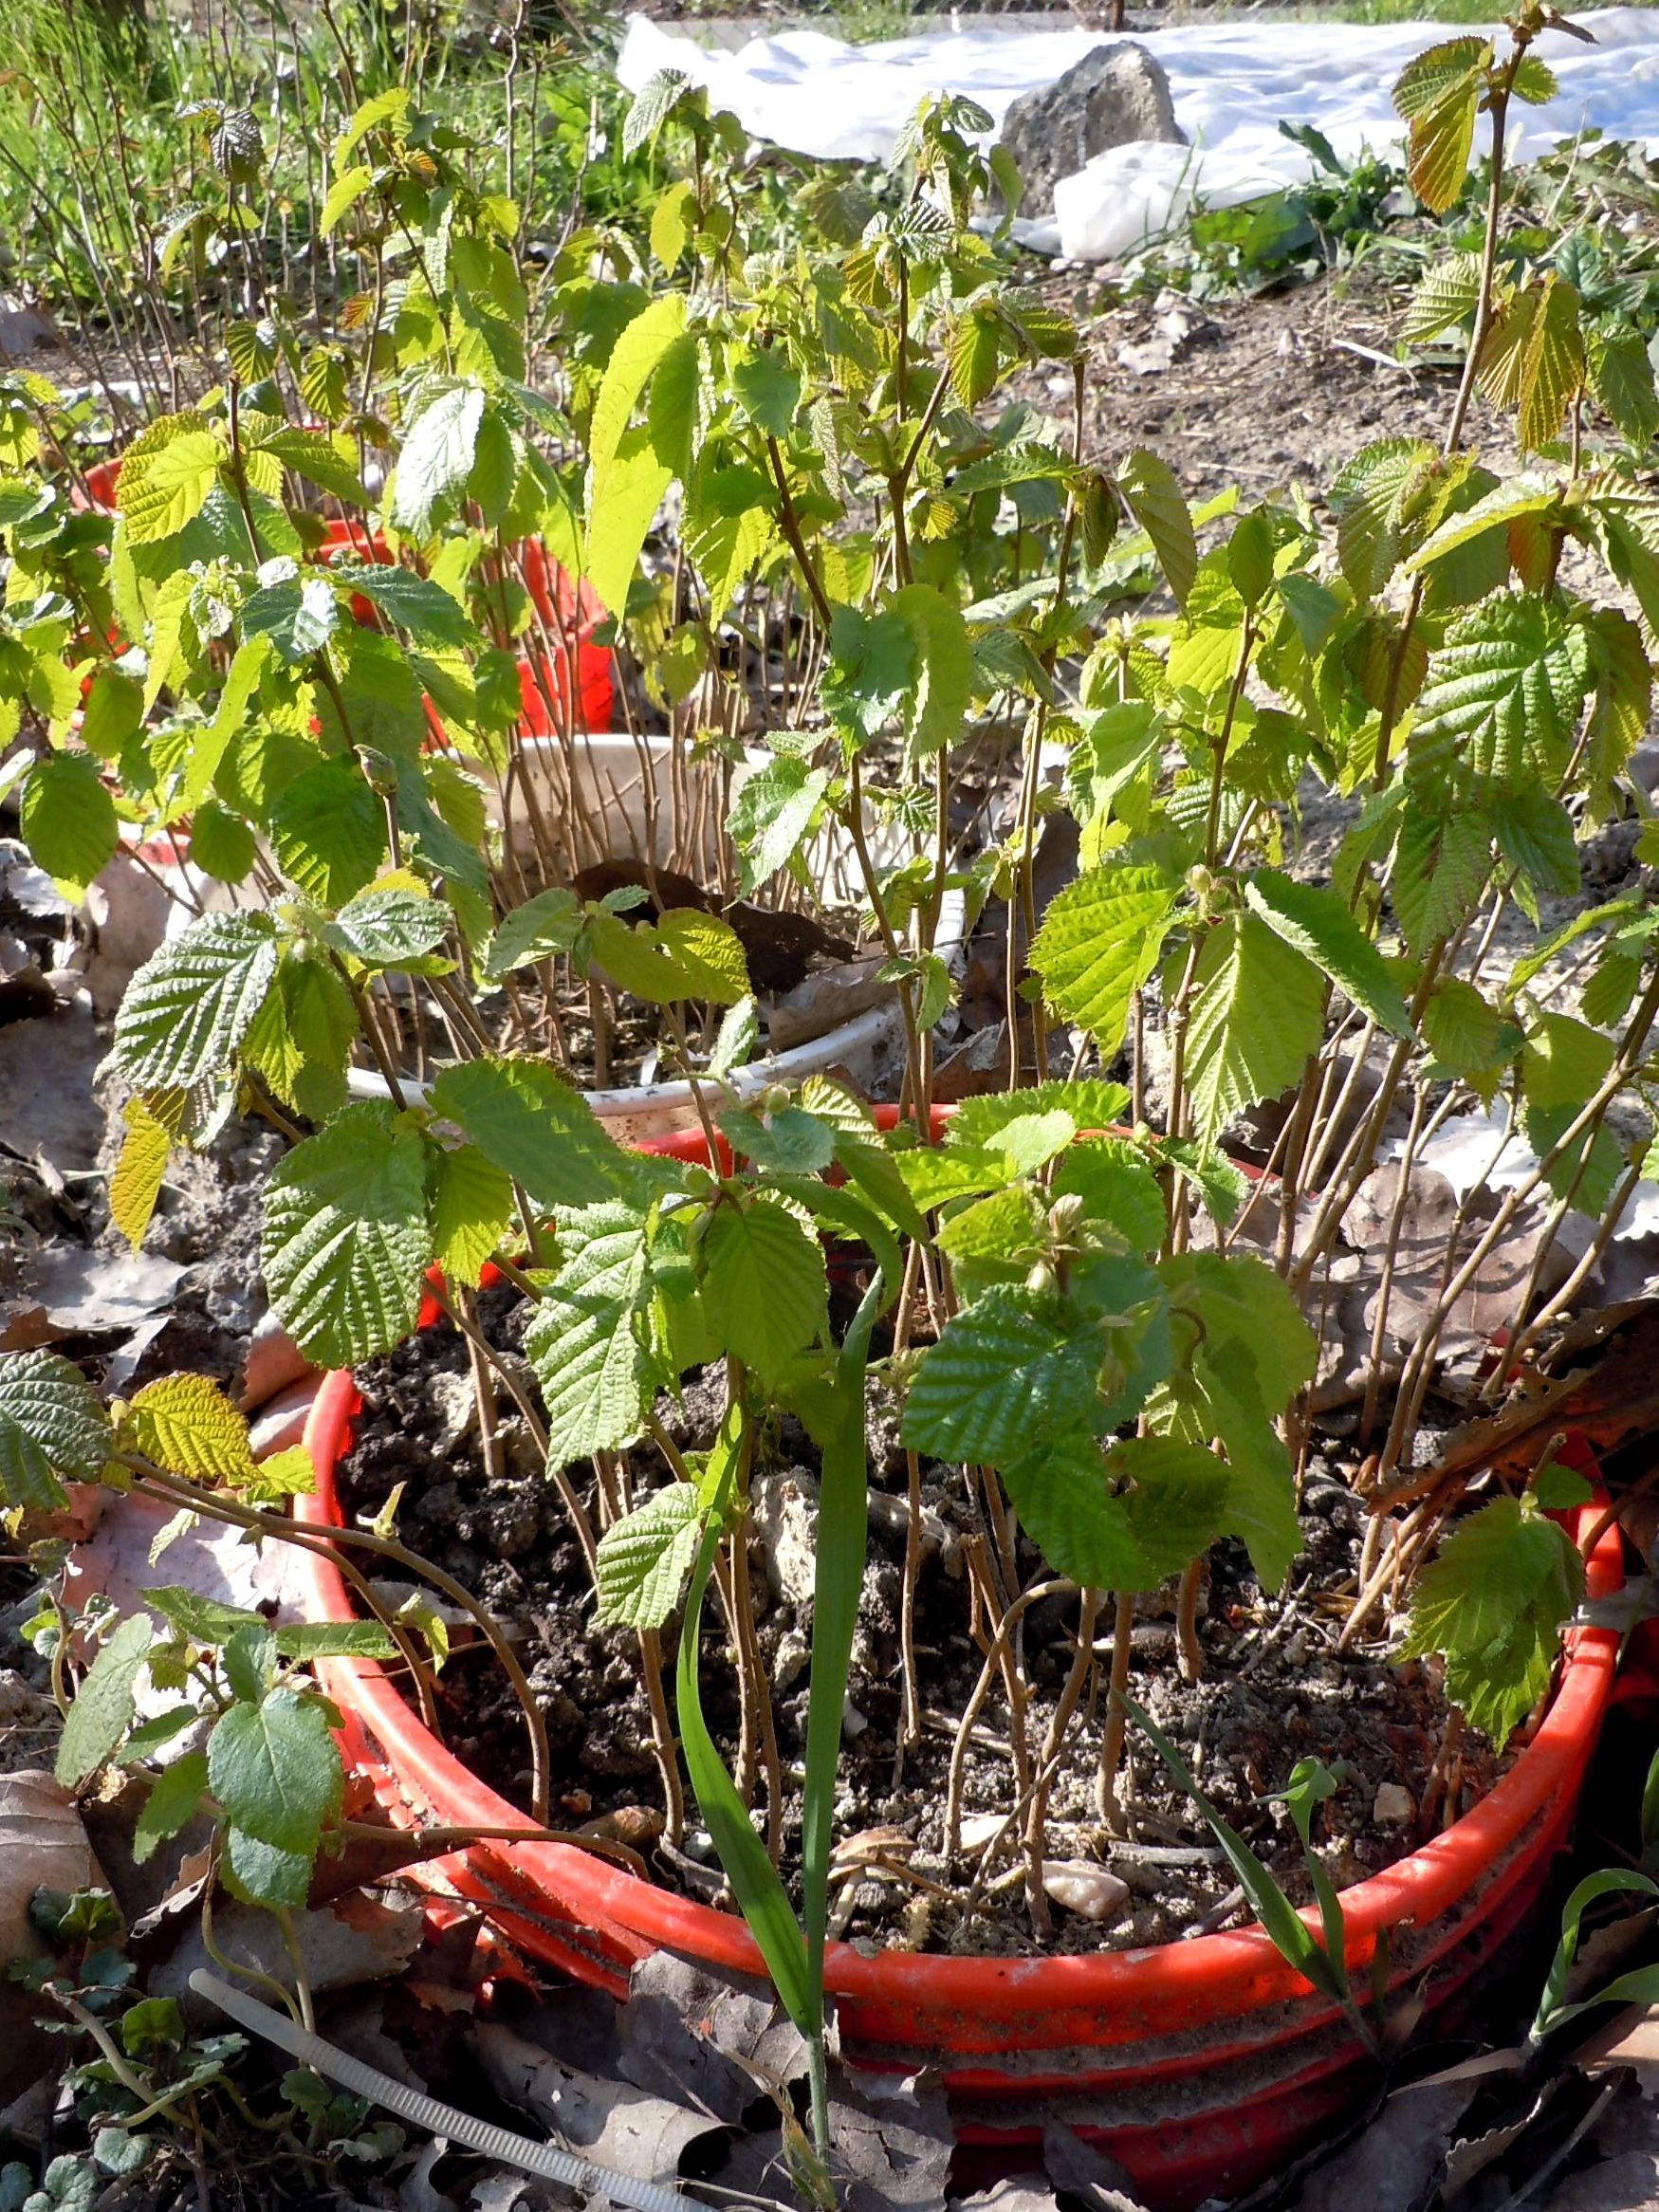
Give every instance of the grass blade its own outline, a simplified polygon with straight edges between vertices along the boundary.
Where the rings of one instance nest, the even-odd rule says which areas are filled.
[[[822,2037],[821,2001],[815,2004],[808,1980],[806,1947],[790,1901],[708,1729],[700,1705],[698,1671],[702,1607],[738,1473],[748,1446],[747,1417],[740,1401],[728,1411],[710,1461],[711,1505],[687,1593],[676,1666],[676,1701],[686,1764],[702,1815],[741,1912],[760,1950],[784,2010],[809,2043]]]
[[[1536,2047],[1553,2028],[1585,2009],[1581,2004],[1564,2008],[1561,2002],[1576,1954],[1582,1916],[1589,1907],[1607,1894],[1631,1891],[1659,1897],[1659,1886],[1647,1875],[1631,1869],[1607,1869],[1587,1877],[1576,1886],[1563,1908],[1560,1937],[1527,2040]],[[1615,1983],[1600,1997],[1588,2001],[1598,2002],[1619,1985]]]
[[[1318,1943],[1272,1875],[1244,1840],[1225,1820],[1196,1782],[1172,1743],[1135,1702],[1115,1690],[1128,1714],[1146,1734],[1176,1780],[1198,1807],[1213,1832],[1263,1929],[1286,1963],[1316,1989],[1351,2012],[1354,2006],[1341,1967]]]
[[[835,1428],[823,1445],[815,1576],[811,1668],[802,1820],[803,1908],[810,1983],[821,1998],[832,1836],[831,1829],[844,1706],[867,1547],[868,1494],[863,1373],[871,1330],[882,1301],[883,1278],[879,1270],[866,1292],[839,1353],[834,1385]]]

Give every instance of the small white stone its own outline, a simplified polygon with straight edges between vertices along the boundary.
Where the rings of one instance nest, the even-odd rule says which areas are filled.
[[[1406,1824],[1413,1818],[1415,1809],[1411,1793],[1398,1783],[1384,1783],[1377,1790],[1373,1808],[1373,1821],[1379,1826],[1393,1826]]]
[[[1044,1861],[1042,1887],[1056,1904],[1097,1925],[1116,1917],[1130,1897],[1129,1888],[1122,1880],[1094,1861],[1080,1860]]]
[[[1012,1828],[1005,1816],[991,1812],[965,1815],[961,1826],[961,1842],[964,1852],[978,1853],[990,1843],[1005,1827]]]
[[[792,1469],[758,1475],[751,1487],[751,1522],[762,1552],[767,1579],[775,1595],[802,1616],[812,1606],[816,1575],[818,1486],[803,1470]]]
[[[433,1441],[434,1449],[440,1457],[451,1454],[472,1425],[476,1416],[477,1401],[475,1386],[470,1370],[456,1373],[442,1373],[431,1377],[430,1392],[438,1419]]]

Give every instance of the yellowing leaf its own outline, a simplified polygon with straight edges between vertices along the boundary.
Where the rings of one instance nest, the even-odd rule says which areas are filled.
[[[154,1115],[141,1098],[134,1097],[124,1109],[126,1131],[109,1187],[110,1216],[136,1253],[140,1244],[154,1211],[172,1144],[167,1127]]]
[[[1415,57],[1397,81],[1392,93],[1396,109],[1410,124],[1408,168],[1413,190],[1433,213],[1444,213],[1457,197],[1466,174],[1481,90],[1493,57],[1490,43],[1471,36],[1445,42]]]
[[[1555,439],[1560,433],[1569,403],[1584,379],[1585,359],[1577,293],[1572,285],[1552,272],[1546,280],[1528,337],[1521,378],[1521,443],[1535,451]]]
[[[137,1451],[163,1469],[196,1480],[235,1482],[254,1469],[246,1420],[209,1375],[183,1373],[165,1376],[140,1390],[133,1399],[128,1417],[129,1432]]]
[[[326,195],[319,220],[319,233],[324,237],[329,234],[345,212],[355,204],[372,181],[373,171],[367,164],[351,166],[337,175]]]
[[[125,452],[120,476],[116,499],[131,544],[160,542],[178,533],[199,512],[215,481],[223,455],[218,441],[194,414],[164,417],[147,427]]]
[[[666,949],[692,984],[691,995],[724,1005],[734,1005],[749,993],[749,985],[743,945],[730,926],[716,916],[692,910],[672,910],[662,915],[657,933]]]
[[[647,305],[623,331],[614,346],[591,416],[588,442],[593,489],[593,511],[597,511],[609,466],[616,457],[635,408],[658,362],[685,327],[685,299],[680,293],[665,293]]]
[[[649,427],[641,426],[624,433],[600,480],[596,475],[583,542],[582,567],[600,603],[608,611],[623,611],[646,535],[673,478],[673,470],[659,460]]]
[[[689,182],[683,180],[668,190],[657,202],[650,226],[650,243],[653,255],[665,271],[672,271],[684,252],[691,234],[690,219],[694,206],[694,190]]]

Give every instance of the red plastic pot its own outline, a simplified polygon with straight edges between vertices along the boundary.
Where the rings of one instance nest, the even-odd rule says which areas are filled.
[[[1070,2111],[1125,2169],[1147,2203],[1177,2212],[1253,2185],[1316,2139],[1364,2095],[1369,2065],[1338,2013],[1289,1970],[1260,1928],[1141,1950],[1051,1958],[867,1956],[844,1944],[830,1946],[826,1973],[845,2052],[865,2068],[943,2073],[966,2136],[1019,2139],[1043,2111]],[[1429,2018],[1450,2026],[1482,1974],[1540,1903],[1552,1856],[1562,1847],[1612,1687],[1618,1636],[1611,1628],[1572,1631],[1555,1697],[1538,1733],[1482,1803],[1421,1850],[1343,1893],[1352,1967],[1359,1983],[1386,1930],[1391,1987],[1419,1992]],[[426,1866],[415,1875],[438,1894],[475,1906],[522,1954],[621,1995],[634,1964],[665,1947],[724,1971],[761,1976],[762,1963],[739,1918],[675,1895],[570,1845],[485,1842]],[[346,1719],[346,1752],[396,1821],[500,1826],[523,1818],[437,1742],[377,1663],[336,1659],[319,1670]],[[295,1510],[314,1527],[338,1522],[334,1475],[359,1402],[349,1373],[336,1372],[323,1381],[306,1429],[318,1486]],[[351,1618],[346,1588],[327,1558],[301,1555],[312,1618]],[[1607,1595],[1622,1581],[1617,1528],[1606,1532],[1588,1565],[1590,1595]]]
[[[531,736],[556,735],[559,725],[548,710],[549,696],[562,721],[574,674],[576,730],[596,733],[609,731],[614,702],[611,654],[592,641],[592,633],[606,617],[589,583],[577,584],[547,554],[540,540],[526,539],[515,548],[525,588],[547,635],[559,642],[555,652],[537,654],[541,676],[528,659],[518,663],[525,728]],[[325,518],[320,554],[329,562],[341,558],[388,566],[395,561],[383,535],[349,519]],[[120,465],[120,457],[91,466],[85,472],[86,498],[75,494],[75,504],[111,514],[116,510]],[[353,595],[350,611],[360,625],[373,626],[379,620],[373,604],[361,595]],[[441,742],[444,733],[433,716],[434,730]]]

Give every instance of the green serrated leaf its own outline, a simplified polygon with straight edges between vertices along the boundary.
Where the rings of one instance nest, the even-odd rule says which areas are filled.
[[[322,577],[292,577],[263,587],[251,595],[241,611],[244,640],[265,637],[280,662],[290,667],[310,658],[326,645],[339,624],[339,607],[332,585]]]
[[[285,876],[308,896],[329,909],[346,904],[370,884],[388,855],[385,807],[355,760],[342,757],[319,761],[290,783],[271,813],[272,844]]]
[[[1598,406],[1637,448],[1647,448],[1659,431],[1659,396],[1656,392],[1653,367],[1641,333],[1631,328],[1609,331],[1594,329],[1586,337],[1586,365],[1589,387]]]
[[[947,362],[952,390],[964,408],[973,409],[988,395],[996,382],[1002,332],[1000,320],[989,301],[974,303],[949,323],[946,335]]]
[[[717,1125],[735,1152],[763,1170],[787,1174],[811,1175],[827,1169],[836,1155],[836,1132],[830,1124],[796,1106],[784,1106],[762,1115],[743,1109],[729,1109],[717,1115]]]
[[[186,1089],[230,1066],[276,973],[277,949],[272,924],[262,914],[212,914],[193,923],[153,955],[130,984],[116,1019],[111,1060],[116,1070],[142,1090]]]
[[[431,1099],[433,1112],[457,1123],[494,1165],[525,1188],[534,1202],[549,1209],[591,1206],[618,1196],[627,1187],[628,1163],[581,1097],[544,1063],[490,1058],[447,1069],[433,1085]]]
[[[147,1660],[153,1637],[150,1620],[139,1613],[120,1621],[100,1651],[83,1678],[65,1723],[55,1765],[56,1779],[66,1787],[78,1788],[90,1779],[120,1744],[133,1717],[137,1677]]]
[[[1447,1693],[1500,1748],[1548,1687],[1558,1645],[1558,1630],[1576,1605],[1583,1584],[1582,1562],[1570,1539],[1556,1524],[1509,1497],[1496,1499],[1457,1524],[1429,1566],[1417,1576],[1402,1656],[1445,1655]]]
[[[217,440],[193,412],[156,419],[129,444],[123,455],[117,491],[117,505],[129,544],[143,545],[175,537],[199,512],[215,483],[224,455]]]
[[[1059,1108],[1068,1114],[1080,1133],[1107,1133],[1115,1129],[1130,1109],[1130,1094],[1124,1086],[1094,1078],[1068,1081],[1048,1081],[1009,1093],[994,1094],[964,1100],[954,1109],[945,1134],[948,1146],[995,1147],[999,1132],[1011,1120]]]
[[[1526,595],[1509,594],[1496,598],[1454,622],[1429,665],[1411,733],[1412,758],[1420,760],[1434,740],[1437,754],[1453,742],[1474,774],[1514,783],[1528,774],[1559,774],[1591,673],[1589,652],[1581,633],[1566,630],[1553,608]]]
[[[1184,607],[1197,573],[1198,558],[1195,533],[1188,506],[1173,473],[1159,457],[1144,449],[1135,449],[1118,476],[1118,487],[1141,528],[1147,533],[1172,596]]]
[[[702,1286],[705,1312],[724,1345],[765,1383],[776,1383],[793,1358],[818,1337],[825,1325],[827,1287],[823,1255],[818,1240],[790,1210],[759,1192],[745,1206],[720,1205],[710,1218],[702,1244],[708,1269]]]
[[[343,1782],[340,1758],[322,1706],[293,1690],[280,1687],[267,1692],[257,1705],[238,1701],[215,1724],[207,1753],[210,1786],[234,1826],[254,1840],[277,1851],[299,1854],[314,1852],[324,1825],[339,1813]]]
[[[164,1768],[153,1786],[135,1824],[132,1853],[138,1865],[146,1862],[160,1844],[177,1833],[193,1818],[208,1786],[208,1764],[205,1752],[187,1752]]]
[[[1146,1160],[1132,1143],[1108,1137],[1082,1139],[1066,1152],[1054,1173],[1053,1189],[1056,1196],[1075,1194],[1084,1199],[1084,1222],[1113,1227],[1133,1251],[1151,1254],[1162,1244],[1168,1225],[1164,1196]]]
[[[246,1903],[267,1908],[304,1908],[309,1897],[315,1853],[283,1851],[258,1840],[233,1823],[227,1830],[225,1856],[219,1869],[229,1894]]]
[[[1454,930],[1473,909],[1488,872],[1492,830],[1489,817],[1473,808],[1447,802],[1440,807],[1421,802],[1410,798],[1402,816],[1391,893],[1396,913],[1413,954],[1418,954]]]
[[[623,155],[633,157],[652,141],[673,108],[694,89],[691,80],[681,71],[667,67],[654,73],[636,95],[623,120],[621,138]]]
[[[430,1160],[433,1246],[434,1261],[450,1283],[475,1288],[486,1262],[508,1239],[513,1214],[513,1192],[510,1178],[471,1144],[433,1151]]]
[[[91,1480],[98,1476],[111,1447],[110,1429],[102,1405],[77,1366],[55,1353],[37,1350],[0,1356],[0,1492],[9,1505],[50,1509],[63,1503],[62,1479]]]
[[[1411,300],[1402,335],[1408,343],[1425,343],[1472,316],[1479,302],[1481,279],[1481,256],[1471,251],[1461,251],[1430,264]]]
[[[1281,938],[1319,968],[1343,992],[1351,1003],[1394,1035],[1408,1040],[1413,1035],[1408,1008],[1389,968],[1342,898],[1330,890],[1300,883],[1272,871],[1259,870],[1245,879],[1244,894],[1248,905]]]
[[[78,904],[118,849],[119,826],[114,801],[101,779],[98,761],[88,752],[56,751],[38,761],[26,778],[21,813],[22,836],[35,862],[50,876],[64,897]]]
[[[1423,1010],[1422,1025],[1424,1037],[1440,1066],[1482,1088],[1495,1087],[1496,1078],[1520,1048],[1522,1033],[1472,986],[1459,978],[1443,978]]]
[[[1030,950],[1030,965],[1042,981],[1045,999],[1058,1014],[1086,1029],[1108,1059],[1122,1042],[1133,994],[1155,970],[1174,905],[1174,891],[1158,868],[1110,864],[1088,873],[1062,890],[1052,902]]]
[[[304,1665],[333,1657],[359,1657],[390,1661],[398,1657],[398,1646],[386,1628],[375,1620],[359,1621],[295,1623],[275,1626],[270,1639],[279,1657]]]
[[[1028,1451],[1034,1427],[1054,1437],[1083,1431],[1097,1402],[1097,1377],[1104,1346],[1097,1336],[1081,1331],[1060,1297],[999,1284],[954,1316],[918,1364],[906,1399],[902,1433],[907,1444],[947,1461],[1002,1465]]]
[[[419,540],[430,536],[434,509],[463,489],[472,467],[487,396],[481,386],[468,383],[448,385],[438,390],[408,424],[396,473],[390,518],[396,527]]]
[[[333,572],[339,580],[383,613],[415,643],[439,649],[477,650],[478,633],[466,612],[453,596],[435,581],[401,565],[377,563],[351,567],[337,565]]]
[[[263,1272],[273,1309],[306,1357],[327,1366],[350,1366],[391,1348],[414,1328],[431,1243],[426,1211],[425,1148],[412,1132],[396,1126],[391,1107],[364,1102],[346,1106],[327,1130],[295,1146],[272,1172],[267,1188],[261,1244]]]
[[[242,1044],[242,1061],[266,1080],[279,1100],[309,1119],[323,1121],[343,1103],[347,1093],[346,1068],[350,1046],[358,1035],[358,1016],[351,995],[333,968],[303,947],[284,952],[274,985]]]
[[[747,775],[734,793],[727,826],[741,857],[741,889],[748,895],[790,862],[799,850],[829,784],[828,771],[811,769],[798,754],[784,753],[774,755]]]
[[[368,890],[348,901],[323,931],[323,942],[369,969],[431,972],[430,968],[418,966],[442,944],[452,915],[443,901],[395,888]]]
[[[525,1352],[538,1377],[547,1424],[549,1467],[556,1470],[601,1450],[620,1450],[638,1439],[650,1400],[649,1379],[636,1325],[649,1296],[651,1278],[643,1217],[625,1206],[608,1204],[563,1211],[559,1221],[560,1268],[544,1285],[525,1336]]]
[[[1521,373],[1520,435],[1522,446],[1536,452],[1559,435],[1569,405],[1584,378],[1585,360],[1578,296],[1574,286],[1553,272],[1547,278],[1529,329]]]
[[[1484,76],[1492,62],[1492,45],[1476,37],[1465,37],[1441,43],[1415,56],[1397,80],[1392,92],[1396,110],[1410,124],[1408,169],[1414,191],[1433,213],[1445,213],[1461,192],[1472,147],[1476,115]]]
[[[1229,1471],[1212,1452],[1164,1437],[1123,1441],[1105,1451],[1088,1435],[1077,1434],[1047,1441],[1041,1450],[1006,1464],[1000,1469],[1011,1501],[1050,1567],[1087,1587],[1120,1592],[1152,1591],[1205,1551],[1226,1526]]]
[[[252,827],[215,800],[207,799],[195,807],[191,820],[190,855],[191,863],[222,884],[242,883],[252,869],[257,852],[257,841]]]
[[[678,1604],[701,1540],[707,1512],[694,1485],[677,1482],[655,1493],[647,1502],[613,1524],[599,1540],[596,1621],[601,1626],[624,1626],[645,1631],[661,1628]]]
[[[1309,1057],[1318,1049],[1323,1024],[1323,992],[1316,967],[1252,910],[1223,918],[1207,935],[1196,966],[1188,1032],[1188,1068],[1196,1135],[1201,1146],[1213,1146],[1229,1118],[1249,1107],[1276,1097],[1300,1080]]]
[[[581,900],[566,887],[555,886],[532,896],[503,918],[491,936],[481,968],[487,980],[497,981],[514,969],[571,949],[580,934],[583,916]]]

